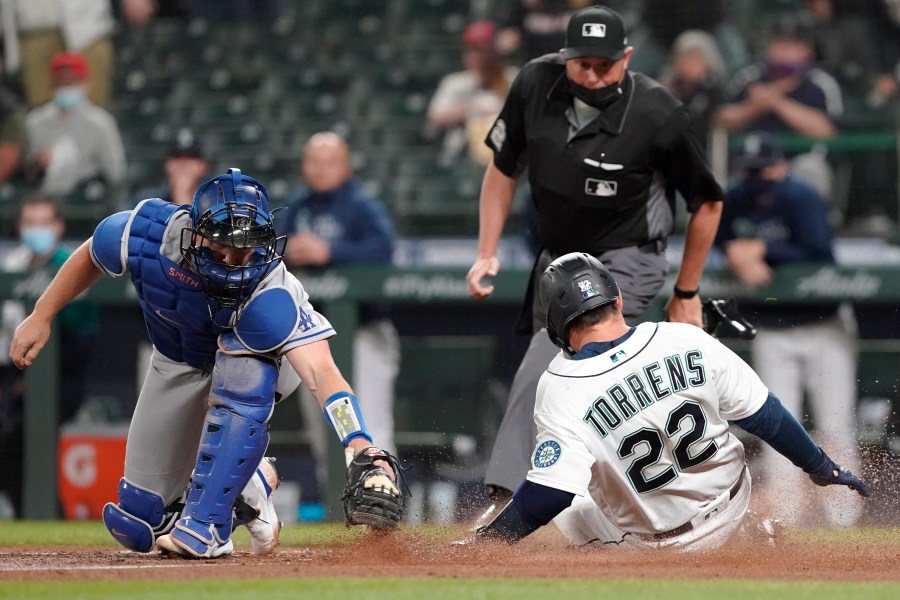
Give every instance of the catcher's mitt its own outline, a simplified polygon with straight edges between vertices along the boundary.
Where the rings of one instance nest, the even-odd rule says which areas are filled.
[[[380,460],[387,462],[398,477],[401,472],[398,460],[388,452],[375,447],[369,447],[355,455],[348,465],[348,478],[347,485],[341,499],[343,506],[347,525],[368,525],[380,529],[396,529],[405,509],[405,498],[402,491],[381,466],[375,465],[375,461]]]

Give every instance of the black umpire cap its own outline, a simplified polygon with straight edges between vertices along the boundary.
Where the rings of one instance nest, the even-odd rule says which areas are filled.
[[[624,24],[619,14],[606,6],[592,6],[583,9],[574,14],[568,23],[566,37],[566,46],[563,51],[563,57],[567,60],[584,57],[594,57],[616,60],[623,58],[627,44]]]

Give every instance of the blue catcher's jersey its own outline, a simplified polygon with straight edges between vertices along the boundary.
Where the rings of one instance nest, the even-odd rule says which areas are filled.
[[[150,338],[157,350],[168,358],[201,369],[212,366],[217,348],[217,337],[230,329],[213,326],[206,295],[196,274],[181,266],[181,232],[190,225],[189,206],[176,205],[159,199],[141,201],[134,209],[109,216],[98,225],[91,241],[91,255],[94,262],[105,273],[117,277],[129,272],[138,297]],[[279,355],[292,348],[332,336],[335,332],[326,319],[313,309],[299,281],[282,266],[278,265],[259,286],[253,296],[241,309],[234,328],[242,346],[254,352],[274,352]]]

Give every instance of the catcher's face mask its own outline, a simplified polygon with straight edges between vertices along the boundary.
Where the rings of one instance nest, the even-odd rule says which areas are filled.
[[[182,230],[182,255],[199,275],[203,288],[210,300],[210,314],[217,325],[228,326],[239,305],[246,301],[266,275],[281,261],[285,239],[276,235],[271,215],[268,211],[268,198],[264,187],[253,179],[242,175],[238,169],[229,169],[227,174],[210,180],[198,189],[192,210],[192,226]]]

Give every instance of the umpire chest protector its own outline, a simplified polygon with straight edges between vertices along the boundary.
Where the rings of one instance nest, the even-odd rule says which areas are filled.
[[[542,245],[556,255],[581,250],[595,255],[609,249],[641,245],[666,238],[673,228],[675,189],[681,192],[692,212],[703,201],[721,199],[721,192],[707,166],[700,147],[690,130],[690,116],[682,104],[652,79],[626,71],[621,96],[579,130],[564,61],[559,55],[548,55],[525,65],[515,82],[504,107],[486,142],[495,152],[494,164],[507,176],[514,176],[525,163],[537,211]]]
[[[209,313],[207,297],[196,275],[165,256],[164,245],[180,239],[181,228],[176,221],[184,219],[187,226],[188,207],[175,205],[159,199],[151,199],[141,203],[133,212],[128,227],[127,266],[141,305],[150,338],[156,348],[166,357],[201,369],[212,365],[217,347],[216,338],[222,330],[213,326]],[[177,231],[166,233],[170,227],[176,227]]]

